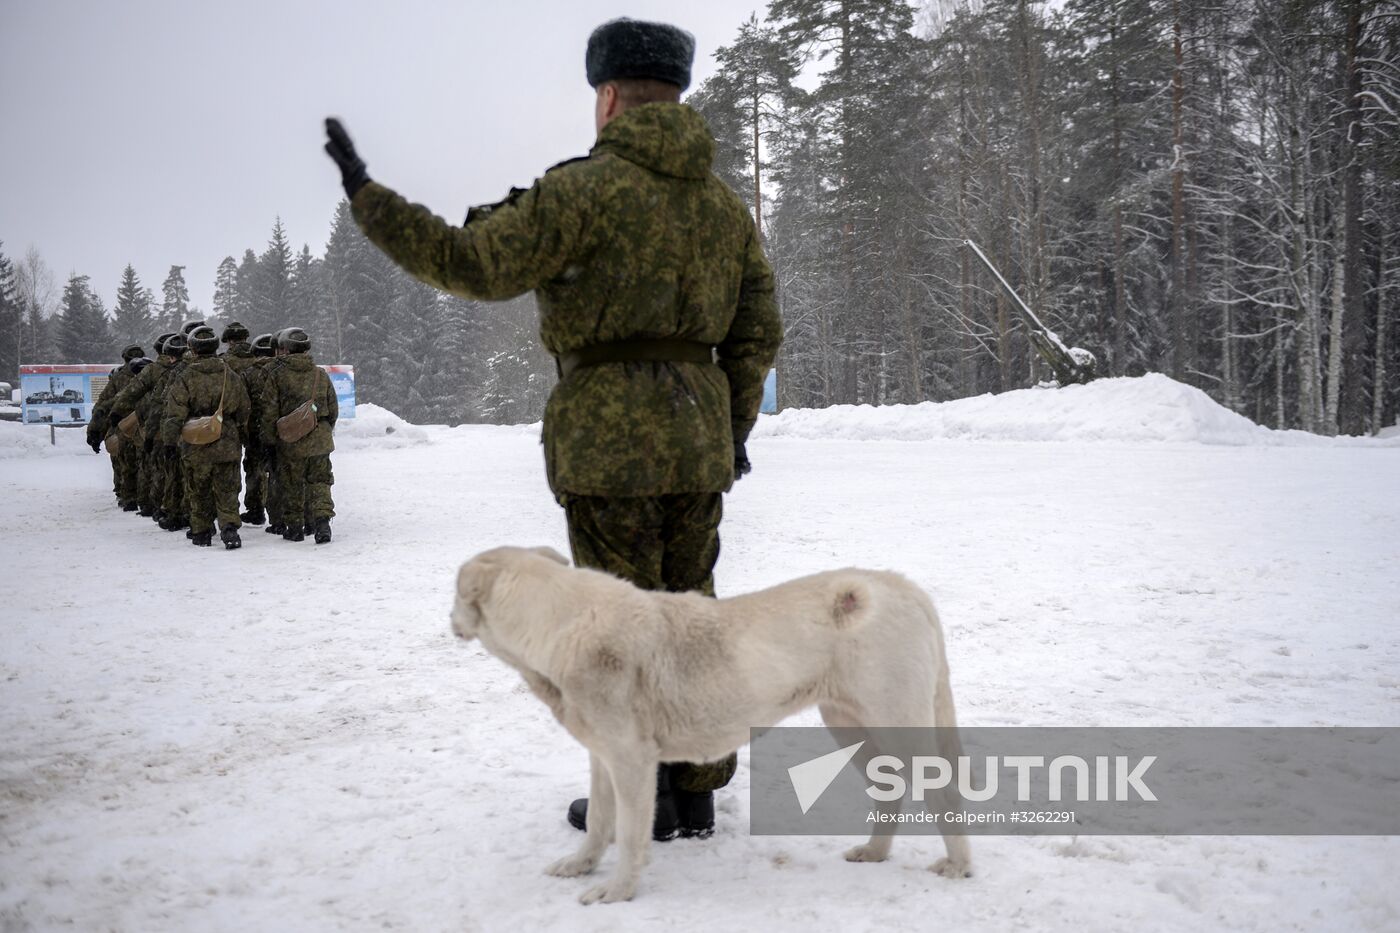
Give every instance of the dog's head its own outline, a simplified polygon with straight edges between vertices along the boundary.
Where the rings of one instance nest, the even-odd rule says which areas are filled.
[[[454,634],[466,640],[475,639],[489,613],[492,593],[498,577],[508,568],[528,569],[529,562],[545,560],[557,564],[568,566],[569,560],[549,546],[532,548],[502,547],[480,553],[463,564],[458,571],[456,593],[451,616],[451,627]]]

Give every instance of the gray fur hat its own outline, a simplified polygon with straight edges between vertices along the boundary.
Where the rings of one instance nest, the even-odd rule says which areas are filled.
[[[690,83],[696,41],[691,34],[672,25],[620,18],[608,22],[595,29],[588,41],[585,64],[588,83],[595,88],[606,81],[618,79],[650,79],[677,85],[684,91]]]

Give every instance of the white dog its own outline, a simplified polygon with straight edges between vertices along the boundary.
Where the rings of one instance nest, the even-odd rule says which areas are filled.
[[[582,902],[630,900],[648,856],[658,762],[722,759],[748,741],[751,727],[768,727],[815,703],[828,727],[956,726],[939,619],[926,593],[896,574],[850,569],[821,573],[746,595],[725,599],[645,591],[602,572],[573,568],[553,549],[503,547],[481,553],[460,567],[451,628],[463,639],[478,638],[489,651],[518,670],[562,725],[590,751],[591,777],[587,835],[579,851],[549,866],[549,874],[568,877],[591,873],[615,835],[621,857],[614,877],[582,895]],[[970,849],[965,836],[945,831],[946,856],[930,868],[950,878],[969,875]],[[880,830],[845,855],[851,861],[880,861],[888,857],[893,830]],[[876,753],[868,741],[856,764],[858,768]],[[961,750],[943,748],[945,758]]]

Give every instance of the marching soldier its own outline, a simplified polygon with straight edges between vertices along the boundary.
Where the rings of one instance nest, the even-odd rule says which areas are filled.
[[[187,484],[191,538],[195,546],[211,547],[214,519],[217,514],[221,541],[228,550],[240,548],[238,501],[241,439],[248,427],[249,401],[243,381],[224,360],[215,356],[220,340],[211,328],[201,325],[190,332],[187,343],[194,358],[170,379],[160,429],[160,440],[169,448],[178,448]],[[194,419],[208,419],[203,427],[195,426]]]
[[[260,407],[262,443],[276,451],[273,468],[281,499],[284,540],[299,542],[308,534],[303,523],[309,524],[316,544],[323,544],[331,541],[330,519],[335,515],[331,489],[334,481],[329,454],[334,450],[333,430],[338,416],[338,404],[331,381],[310,356],[311,340],[304,330],[293,326],[278,333],[278,350],[285,353],[268,372],[268,381]]]
[[[139,373],[142,367],[137,362],[145,359],[143,347],[131,344],[122,351],[123,364],[112,370],[107,383],[94,405],[87,429],[87,442],[96,454],[100,452],[105,438],[117,432],[116,421],[110,417],[112,401]],[[138,446],[119,439],[112,442],[117,451],[111,457],[115,493],[120,507],[125,511],[139,510],[138,485],[140,459]]]
[[[268,496],[269,487],[266,463],[269,454],[260,437],[261,410],[268,380],[267,370],[274,360],[273,335],[261,334],[252,343],[253,363],[241,371],[250,399],[250,428],[245,437],[244,482],[245,486],[244,497],[245,511],[240,515],[244,524],[262,525],[272,511]],[[276,527],[280,522],[280,510],[271,517],[272,523],[266,530],[280,535],[284,529]]]

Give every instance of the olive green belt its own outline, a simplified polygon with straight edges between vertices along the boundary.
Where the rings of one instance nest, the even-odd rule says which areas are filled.
[[[676,362],[715,363],[715,354],[713,345],[699,341],[672,339],[633,339],[594,344],[560,355],[557,360],[560,377],[566,377],[577,368],[611,362]]]

